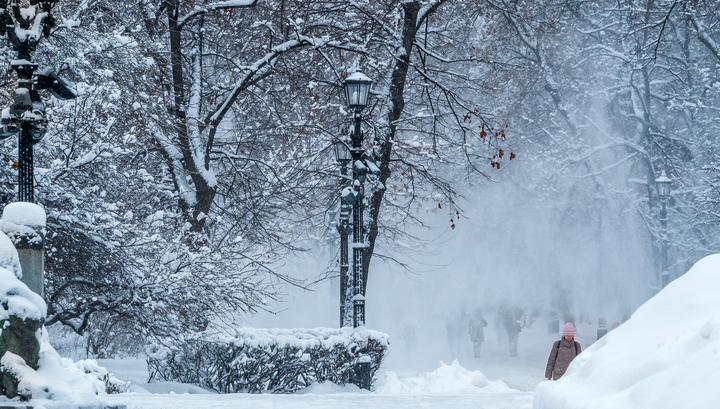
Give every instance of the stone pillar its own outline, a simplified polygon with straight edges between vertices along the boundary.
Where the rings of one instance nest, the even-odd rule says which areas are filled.
[[[20,392],[18,388],[19,380],[12,368],[18,360],[33,369],[38,369],[40,346],[37,333],[44,323],[46,312],[46,306],[42,298],[44,274],[43,246],[44,242],[46,217],[43,208],[33,203],[17,202],[6,205],[0,220],[0,277],[3,283],[0,293],[1,306],[0,333],[0,394],[14,399]]]
[[[44,298],[44,227],[41,231],[36,230],[33,234],[20,236],[16,238],[11,238],[17,250],[23,273],[21,281],[27,285],[32,291]]]
[[[2,219],[0,219],[0,228],[11,240],[17,250],[22,270],[21,281],[27,285],[31,290],[44,298],[44,245],[46,216],[43,208],[35,203],[16,202],[7,205],[3,211]]]

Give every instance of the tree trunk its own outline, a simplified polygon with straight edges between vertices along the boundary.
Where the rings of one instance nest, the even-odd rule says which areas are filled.
[[[369,267],[378,234],[378,225],[379,213],[386,190],[385,183],[391,174],[390,163],[394,141],[397,132],[396,121],[401,117],[405,104],[404,98],[405,86],[413,44],[416,38],[418,28],[417,19],[420,8],[420,3],[416,1],[404,4],[404,17],[401,43],[395,55],[401,56],[395,61],[389,91],[389,110],[387,116],[388,127],[379,143],[379,147],[376,155],[379,160],[380,173],[379,177],[380,187],[371,194],[369,211],[370,219],[368,234],[368,245],[363,267],[363,295],[367,287]]]

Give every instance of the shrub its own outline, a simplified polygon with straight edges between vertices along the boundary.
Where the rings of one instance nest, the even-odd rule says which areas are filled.
[[[148,360],[149,381],[158,380],[184,382],[221,393],[245,392],[250,393],[293,393],[314,383],[328,381],[340,385],[353,382],[353,368],[357,362],[369,360],[371,380],[379,368],[388,348],[389,335],[363,328],[268,329],[240,328],[233,336],[216,335],[198,339],[169,342],[162,346],[156,344],[149,349]]]

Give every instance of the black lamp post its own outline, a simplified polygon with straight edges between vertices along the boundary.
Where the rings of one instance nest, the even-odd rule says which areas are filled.
[[[347,104],[354,112],[354,126],[351,136],[351,145],[352,167],[353,171],[352,184],[343,193],[343,199],[347,204],[352,206],[353,222],[353,240],[352,244],[353,254],[353,328],[365,326],[365,300],[363,288],[363,268],[365,257],[365,253],[363,212],[364,182],[366,175],[370,171],[368,167],[368,161],[365,160],[362,146],[363,134],[361,127],[362,117],[361,113],[367,105],[370,87],[372,82],[368,77],[358,71],[347,77],[344,83]],[[354,369],[354,383],[360,388],[370,390],[371,381],[369,356],[360,355]]]
[[[661,284],[662,288],[665,288],[669,281],[667,246],[667,214],[666,203],[668,198],[669,198],[672,180],[666,176],[665,170],[664,169],[656,180],[656,185],[661,203],[661,211],[660,215],[661,221],[661,261],[662,265],[661,278]]]
[[[340,201],[340,217],[337,229],[340,235],[340,327],[352,326],[352,317],[349,306],[353,295],[353,289],[348,278],[348,235],[351,231],[349,219],[351,210],[351,206],[345,198],[350,193],[349,182],[347,175],[347,165],[352,160],[350,150],[344,141],[337,140],[334,145],[336,159],[340,168],[340,187],[342,199]]]
[[[604,210],[607,206],[607,201],[604,195],[599,192],[594,199],[595,204],[598,214],[597,234],[598,254],[597,274],[596,275],[598,290],[602,292],[604,288],[603,281],[604,277],[603,272],[604,250],[603,229],[603,214]],[[596,340],[598,340],[608,333],[602,304],[601,302],[598,319],[597,336]]]
[[[12,105],[2,111],[0,135],[0,140],[19,133],[18,184],[18,202],[34,202],[33,179],[34,174],[33,161],[33,145],[44,137],[47,127],[47,120],[45,116],[45,106],[37,90],[48,89],[59,99],[75,99],[76,93],[63,81],[48,69],[35,76],[38,64],[30,62],[31,56],[43,36],[48,36],[55,23],[54,18],[50,12],[57,0],[36,0],[23,7],[17,0],[0,0],[0,8],[4,11],[0,16],[0,35],[7,34],[9,43],[17,54],[17,58],[11,62],[12,69],[16,71],[18,80]]]
[[[353,327],[365,326],[365,300],[363,292],[363,277],[362,272],[365,256],[364,231],[363,212],[364,182],[367,172],[367,168],[362,161],[364,151],[362,147],[363,135],[361,127],[362,117],[361,113],[367,105],[370,87],[372,82],[369,78],[360,72],[355,72],[346,78],[344,84],[347,104],[354,112],[354,126],[351,136],[351,151],[353,166],[353,179],[351,188],[355,197],[352,204],[353,222],[353,323]]]

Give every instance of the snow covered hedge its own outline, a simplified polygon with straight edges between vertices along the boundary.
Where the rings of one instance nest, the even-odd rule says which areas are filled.
[[[365,356],[369,357],[372,378],[379,368],[388,348],[389,335],[362,328],[266,329],[240,328],[234,336],[218,336],[186,341],[181,344],[174,343],[170,346],[151,348],[148,360],[149,381],[160,380],[188,383],[221,393],[245,392],[252,393],[293,393],[314,383],[327,381],[340,385],[351,383],[354,364]]]

